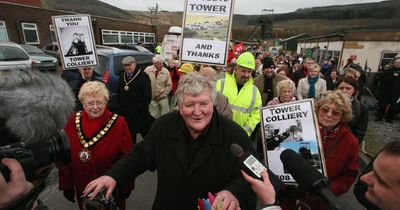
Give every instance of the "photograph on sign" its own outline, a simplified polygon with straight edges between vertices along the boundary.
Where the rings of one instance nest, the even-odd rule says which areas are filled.
[[[93,66],[97,65],[97,58],[95,44],[93,37],[92,27],[91,23],[91,19],[89,15],[73,15],[71,16],[54,16],[53,21],[56,31],[60,51],[60,55],[63,65],[65,69],[82,67],[87,66]]]
[[[212,64],[221,65],[225,65],[230,33],[233,10],[233,0],[217,1],[187,0],[183,23],[182,47],[181,50],[181,61]]]
[[[262,127],[261,125],[263,144],[264,158],[268,168],[278,176],[284,183],[295,183],[295,181],[288,171],[284,167],[280,159],[281,154],[285,149],[290,149],[297,153],[304,158],[324,175],[326,174],[324,159],[316,116],[313,110],[313,99],[308,99],[304,100],[264,107],[261,109],[261,113]]]

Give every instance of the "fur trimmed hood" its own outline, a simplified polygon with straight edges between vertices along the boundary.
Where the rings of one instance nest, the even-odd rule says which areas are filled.
[[[46,140],[55,135],[59,130],[63,129],[64,126],[75,105],[75,98],[69,86],[60,76],[51,74],[44,73],[37,71],[13,70],[0,70],[0,119],[4,120],[6,129],[10,131],[15,136],[21,140],[30,143],[36,141],[41,141]]]

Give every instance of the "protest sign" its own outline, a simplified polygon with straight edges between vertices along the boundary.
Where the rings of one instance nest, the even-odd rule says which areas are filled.
[[[306,100],[284,103],[272,106],[263,107],[261,110],[261,125],[263,144],[264,158],[268,168],[278,176],[284,183],[295,183],[295,181],[288,171],[284,167],[280,159],[281,152],[287,149],[291,149],[307,160],[324,175],[326,174],[325,162],[324,159],[322,146],[320,138],[318,125],[316,116],[313,110],[313,99],[306,99]]]
[[[56,32],[60,53],[60,57],[63,64],[64,69],[76,68],[80,67],[89,66],[94,66],[98,64],[95,45],[91,22],[91,19],[89,15],[68,15],[66,16],[54,16],[52,17]]]
[[[202,0],[185,0],[185,9],[183,19],[183,31],[180,58],[182,62],[192,62],[208,64],[225,65],[227,58],[227,53],[231,28],[234,2],[230,0],[206,1]]]

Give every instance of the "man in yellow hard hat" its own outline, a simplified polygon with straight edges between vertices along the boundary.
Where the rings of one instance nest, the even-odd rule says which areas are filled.
[[[187,74],[190,73],[194,71],[194,67],[193,64],[187,63],[183,64],[182,64],[178,71],[182,74],[181,75]]]
[[[227,97],[229,101],[231,108],[233,112],[233,120],[243,128],[247,133],[249,137],[254,130],[256,126],[260,121],[261,96],[257,87],[253,83],[253,79],[251,76],[252,71],[254,71],[255,67],[255,60],[253,55],[249,52],[245,52],[240,55],[237,59],[233,74],[226,74],[225,77],[217,81],[216,89]]]

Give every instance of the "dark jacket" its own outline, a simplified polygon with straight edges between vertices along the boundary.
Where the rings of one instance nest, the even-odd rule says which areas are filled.
[[[255,209],[256,203],[256,198],[250,186],[243,178],[240,172],[240,166],[231,154],[229,150],[232,143],[236,143],[242,146],[245,151],[251,151],[250,141],[245,131],[234,122],[223,117],[214,110],[212,120],[205,130],[196,140],[192,140],[187,131],[183,120],[178,111],[171,112],[158,119],[153,125],[143,141],[139,142],[130,153],[117,162],[107,174],[116,179],[118,187],[125,186],[130,179],[138,176],[148,170],[153,171],[157,170],[158,179],[157,184],[157,191],[153,205],[153,209],[174,210],[178,209],[187,210],[197,210],[197,199],[201,197],[206,198],[208,192],[215,193],[225,189],[229,191],[237,198],[240,203],[242,210],[251,210]],[[201,141],[201,145],[197,154],[188,154],[188,141]],[[189,164],[188,156],[195,155],[192,164]]]
[[[297,87],[299,80],[306,77],[308,75],[308,71],[303,65],[302,68],[299,69],[294,72],[293,75],[292,79],[296,86]]]
[[[389,99],[388,98],[392,99],[392,103],[397,100],[400,95],[400,70],[394,67],[391,68],[383,71],[380,81],[381,84],[379,94],[380,92],[380,94],[379,98],[385,100]]]
[[[358,101],[354,99],[352,101],[352,106],[353,116],[352,120],[348,123],[348,125],[352,133],[355,135],[361,145],[361,143],[366,133],[368,125],[369,119],[369,112],[367,106],[359,101]]]
[[[253,84],[259,89],[262,99],[262,106],[266,106],[266,104],[270,101],[267,101],[268,95],[269,93],[264,92],[265,79],[264,75],[259,75],[259,76],[255,78]],[[277,91],[277,83],[285,79],[284,77],[278,74],[274,74],[274,76],[272,80],[272,88],[273,98],[277,97],[279,93]]]
[[[111,102],[111,110],[116,113],[125,117],[126,120],[131,131],[134,130],[139,133],[142,132],[147,132],[153,121],[153,119],[150,114],[148,108],[152,96],[151,89],[151,83],[149,78],[147,74],[140,70],[140,72],[136,78],[132,82],[128,84],[129,89],[127,90],[124,89],[125,85],[124,78],[125,71],[120,77],[119,82],[117,90],[117,95],[114,101]],[[132,74],[136,75],[136,71]]]

